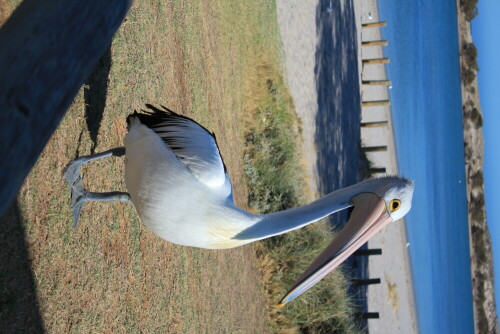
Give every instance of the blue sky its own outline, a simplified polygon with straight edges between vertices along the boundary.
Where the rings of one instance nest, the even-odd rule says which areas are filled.
[[[472,30],[474,43],[478,50],[478,59],[480,70],[478,74],[480,97],[484,123],[483,128],[485,140],[485,167],[484,165],[487,220],[491,235],[493,246],[495,274],[495,289],[497,308],[497,314],[499,314],[500,304],[500,105],[497,98],[500,93],[500,61],[500,21],[499,17],[500,11],[500,0],[479,0],[478,5],[479,14],[472,22]]]

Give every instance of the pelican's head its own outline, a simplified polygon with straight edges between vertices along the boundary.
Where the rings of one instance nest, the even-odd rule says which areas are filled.
[[[404,178],[392,176],[383,177],[367,180],[356,185],[360,187],[367,192],[371,192],[384,201],[387,211],[393,222],[402,218],[410,211],[411,207],[414,185],[413,181]],[[355,197],[350,200],[352,201]]]
[[[404,178],[390,176],[367,180],[339,191],[345,199],[346,205],[354,207],[349,220],[327,248],[321,253],[281,300],[279,305],[282,305],[294,299],[314,285],[335,268],[385,226],[389,223],[405,216],[410,211],[414,186],[413,182]]]

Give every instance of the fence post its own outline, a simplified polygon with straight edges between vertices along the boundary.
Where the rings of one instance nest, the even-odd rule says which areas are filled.
[[[363,107],[380,106],[389,106],[390,104],[390,100],[376,100],[372,101],[363,101],[362,104]]]
[[[372,174],[380,173],[385,174],[386,172],[386,168],[382,167],[376,167],[372,168],[369,168],[369,172],[374,173]]]
[[[375,41],[364,41],[360,44],[363,46],[367,46],[365,47],[372,46],[387,46],[388,44],[387,40],[379,40]]]
[[[379,278],[375,278],[371,279],[355,279],[354,278],[353,283],[358,286],[365,285],[379,284],[381,283],[381,279]]]
[[[391,81],[392,80],[363,80],[362,83],[362,85],[383,85],[390,86],[392,84]]]
[[[386,64],[390,62],[389,58],[376,58],[372,59],[363,59],[362,61],[363,65],[378,64]]]
[[[364,312],[360,313],[356,313],[356,314],[358,318],[367,319],[379,319],[379,313],[377,312]]]
[[[356,250],[353,254],[355,256],[364,256],[377,255],[381,255],[382,253],[382,249],[380,248],[375,248],[373,249],[360,249]]]
[[[386,152],[387,150],[387,146],[372,146],[370,147],[362,147],[362,151],[365,152]]]
[[[382,22],[378,22],[366,23],[362,24],[362,28],[375,28],[388,26],[386,25],[388,24],[384,21],[380,21]]]
[[[365,122],[361,123],[361,127],[364,128],[384,127],[388,126],[388,121],[376,121],[372,122]]]

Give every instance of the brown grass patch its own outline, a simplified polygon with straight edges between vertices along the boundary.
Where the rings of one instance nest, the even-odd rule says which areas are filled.
[[[6,0],[0,0],[0,26],[4,23],[10,14],[10,8]]]
[[[176,246],[161,240],[141,225],[133,208],[123,204],[97,203],[85,204],[77,230],[72,229],[68,189],[62,180],[62,170],[66,164],[77,156],[105,150],[122,145],[126,130],[125,115],[147,103],[161,104],[194,118],[215,132],[234,184],[236,202],[244,207],[247,202],[242,160],[243,152],[242,105],[245,67],[250,63],[248,56],[269,34],[267,20],[273,19],[273,4],[267,1],[245,2],[221,1],[199,1],[135,2],[117,34],[109,51],[74,101],[20,191],[16,207],[2,220],[13,222],[1,250],[9,250],[11,257],[1,257],[2,267],[10,274],[0,277],[0,327],[10,332],[27,332],[43,327],[46,331],[60,333],[83,332],[245,333],[249,332],[262,333],[268,331],[267,315],[253,246],[226,251],[209,251]],[[90,163],[84,170],[86,186],[93,191],[125,190],[123,179],[123,159],[108,158]],[[16,288],[11,287],[11,282],[27,278]]]

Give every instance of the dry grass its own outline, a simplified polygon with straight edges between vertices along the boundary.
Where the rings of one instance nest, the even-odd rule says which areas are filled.
[[[269,45],[274,48],[276,30],[273,3],[269,1],[207,1],[143,1],[135,3],[115,38],[110,49],[77,97],[25,182],[19,194],[16,207],[2,220],[19,222],[17,243],[4,241],[2,248],[13,252],[15,258],[28,257],[15,263],[2,257],[2,270],[7,274],[0,276],[0,325],[5,331],[26,332],[42,327],[52,333],[102,332],[187,333],[262,333],[268,330],[267,313],[253,247],[249,246],[229,251],[209,251],[176,246],[161,240],[141,225],[133,208],[125,204],[93,203],[84,206],[78,229],[72,229],[68,190],[62,179],[62,170],[67,163],[77,156],[101,151],[122,145],[126,130],[125,115],[147,103],[161,104],[196,119],[215,132],[234,184],[236,202],[244,207],[247,201],[243,170],[243,90],[247,66],[256,62],[248,57],[257,50],[263,55]],[[123,159],[109,158],[91,163],[84,171],[87,187],[93,191],[124,190],[123,175]],[[36,292],[36,303],[26,290],[31,288]],[[24,246],[28,255],[21,255]]]
[[[7,18],[9,13],[10,13],[10,9],[9,5],[6,0],[0,0],[0,27]]]
[[[396,284],[391,282],[387,276],[386,277],[386,278],[388,293],[387,297],[388,301],[392,306],[395,313],[397,313],[397,312],[399,308],[399,296],[397,286]]]

